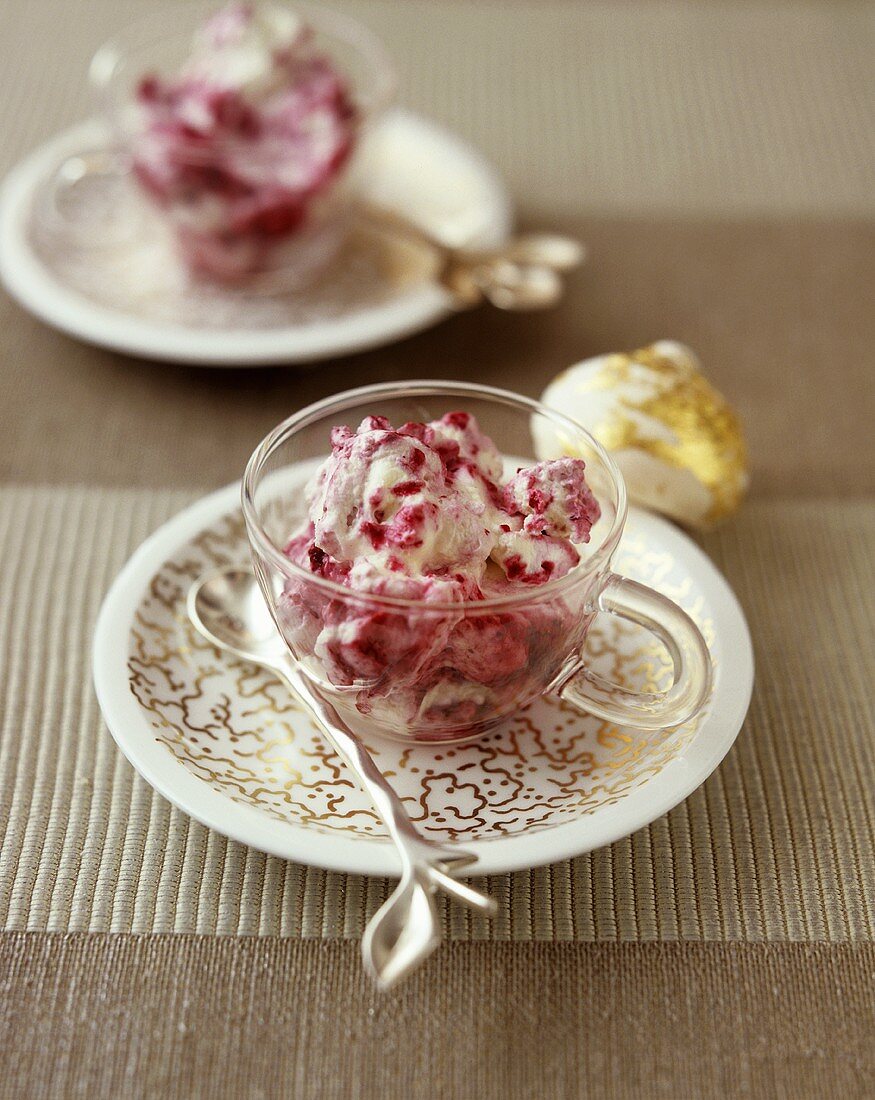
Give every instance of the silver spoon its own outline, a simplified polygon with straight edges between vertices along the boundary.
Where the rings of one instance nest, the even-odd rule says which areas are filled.
[[[252,571],[243,567],[222,569],[198,579],[188,592],[187,609],[193,625],[211,644],[239,658],[270,670],[284,681],[301,704],[320,725],[326,737],[371,798],[400,856],[402,871],[398,886],[366,927],[361,948],[366,966],[381,988],[388,988],[415,968],[441,941],[441,922],[434,898],[438,887],[470,907],[492,915],[497,907],[493,899],[451,877],[477,860],[471,853],[426,839],[416,830],[401,800],[379,770],[365,746],[341,718],[333,706],[300,671],[277,630]]]
[[[435,258],[437,268],[435,277],[451,293],[455,307],[462,309],[478,305],[484,298],[502,310],[526,310],[548,308],[561,298],[564,288],[560,275],[571,271],[582,263],[586,254],[585,246],[572,238],[557,234],[539,233],[521,235],[494,249],[480,249],[450,244],[431,231],[395,211],[374,205],[364,205],[360,211],[369,224],[396,237],[405,237],[429,249]]]

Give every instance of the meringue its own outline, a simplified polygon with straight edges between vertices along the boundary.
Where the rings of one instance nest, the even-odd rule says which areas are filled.
[[[727,401],[704,377],[697,357],[687,346],[674,341],[664,340],[632,352],[603,355],[583,361],[561,373],[547,386],[540,399],[545,405],[558,409],[587,429],[612,455],[624,476],[630,500],[664,514],[689,527],[707,529],[739,508],[749,483],[746,448],[739,419]],[[544,458],[580,453],[573,439],[544,417],[532,420],[538,456]]]

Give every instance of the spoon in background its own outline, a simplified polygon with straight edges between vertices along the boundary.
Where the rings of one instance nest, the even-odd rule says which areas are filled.
[[[581,243],[567,236],[547,233],[534,233],[518,236],[493,249],[481,249],[452,245],[433,232],[391,209],[374,205],[364,205],[360,211],[367,224],[395,237],[405,238],[429,250],[436,263],[435,277],[452,296],[455,309],[474,307],[485,299],[500,309],[518,311],[546,308],[556,303],[562,296],[564,286],[560,276],[578,267],[585,260],[586,250]]]
[[[187,612],[194,627],[214,646],[248,662],[269,670],[280,678],[315,721],[371,799],[402,860],[399,885],[368,924],[363,937],[362,950],[365,965],[381,988],[388,988],[414,969],[441,942],[441,923],[434,896],[439,888],[465,905],[491,915],[497,908],[493,899],[451,877],[477,861],[471,853],[426,839],[417,831],[402,802],[378,768],[365,746],[311,681],[301,673],[281,637],[267,607],[253,572],[246,567],[222,569],[199,578],[188,591]]]

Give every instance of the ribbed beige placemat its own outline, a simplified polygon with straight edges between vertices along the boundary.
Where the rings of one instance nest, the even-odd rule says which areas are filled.
[[[752,502],[737,520],[706,540],[706,548],[734,585],[749,616],[759,664],[751,714],[734,750],[706,785],[668,816],[612,847],[551,867],[489,879],[501,911],[490,925],[455,907],[448,915],[449,937],[527,940],[857,940],[874,938],[875,776],[867,658],[872,607],[875,505],[860,501]],[[120,755],[102,725],[90,685],[89,640],[100,601],[113,576],[146,533],[191,498],[181,493],[24,487],[4,490],[0,502],[0,559],[4,567],[4,596],[0,612],[0,829],[0,925],[12,930],[240,933],[332,938],[357,935],[385,895],[386,884],[287,864],[211,833],[153,793]]]

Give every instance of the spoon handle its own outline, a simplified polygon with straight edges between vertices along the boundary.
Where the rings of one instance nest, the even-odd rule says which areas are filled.
[[[458,247],[443,239],[417,222],[388,207],[368,203],[359,206],[359,213],[366,223],[392,235],[401,237],[430,249],[442,258],[449,258]]]
[[[431,864],[441,872],[441,881],[453,885],[447,891],[491,912],[495,906],[492,899],[453,880],[446,872],[460,870],[476,861],[476,857],[462,849],[447,846],[423,837],[411,820],[402,801],[380,770],[361,739],[350,730],[335,708],[299,670],[290,659],[279,671],[293,692],[320,725],[328,739],[371,798],[379,816],[399,850],[403,865]]]
[[[412,844],[418,849],[423,846],[429,851],[437,846],[421,837],[413,825],[399,797],[386,780],[363,743],[347,726],[334,707],[303,675],[291,662],[282,671],[284,678],[294,693],[318,722],[335,749],[355,775],[374,803],[378,814],[398,847],[413,856]]]
[[[370,796],[401,857],[401,878],[397,887],[368,924],[362,942],[362,953],[367,968],[382,989],[388,988],[416,968],[441,942],[441,924],[433,896],[439,888],[464,904],[489,914],[496,910],[496,901],[478,890],[453,878],[451,872],[468,866],[476,860],[470,853],[427,840],[416,829],[399,797],[385,778],[361,740],[351,731],[335,709],[289,660],[277,669],[296,697],[322,727],[324,734]]]

